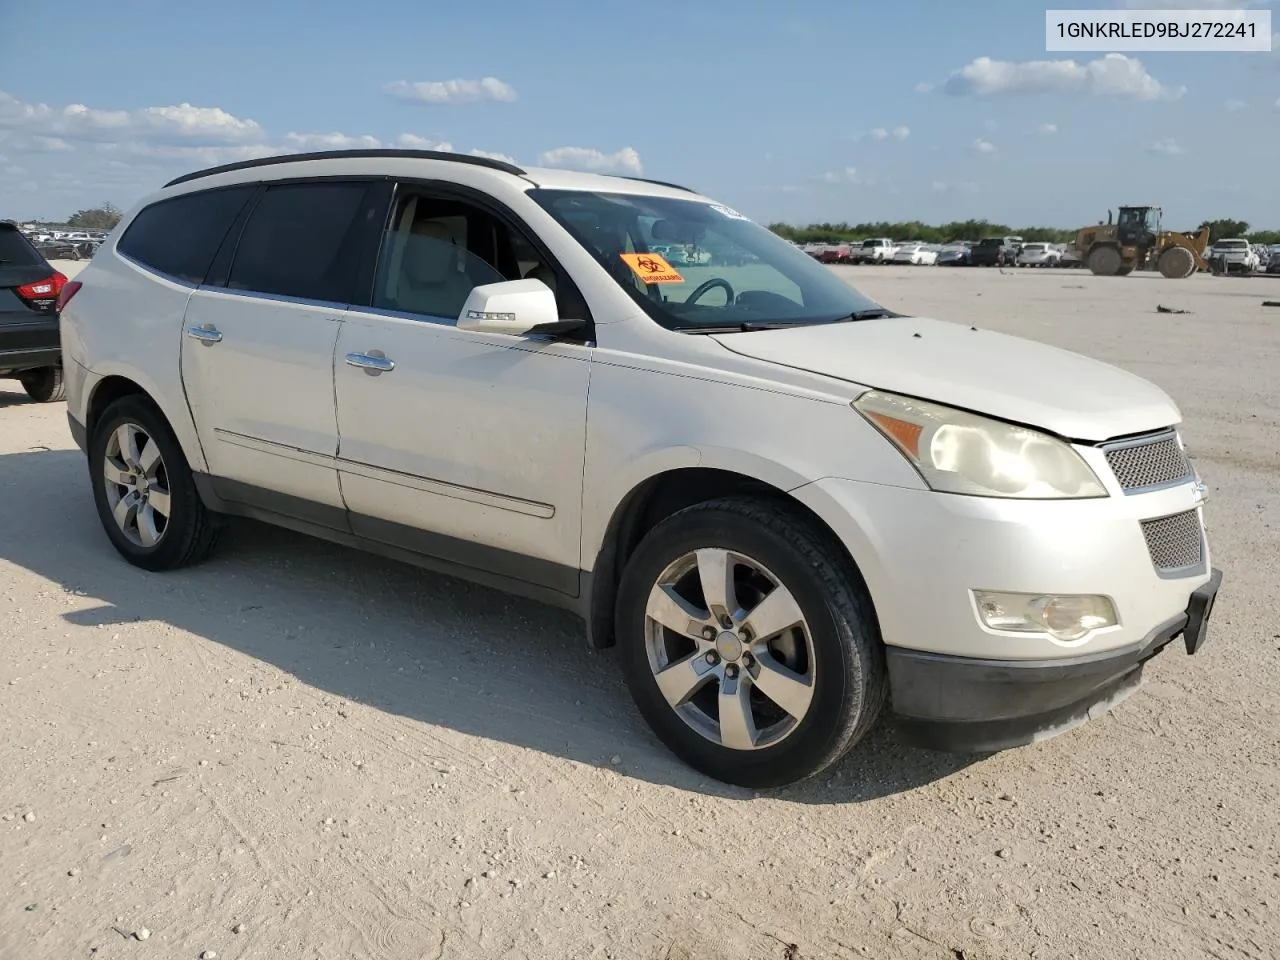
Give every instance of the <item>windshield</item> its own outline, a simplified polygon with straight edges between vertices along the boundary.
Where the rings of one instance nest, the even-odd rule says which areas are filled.
[[[1001,246],[1005,243],[1002,238],[986,238],[981,241],[980,246],[986,247]]]
[[[778,236],[727,207],[702,201],[635,195],[534,188],[528,194],[573,235],[654,320],[670,329],[736,326],[760,323],[795,325],[843,320],[865,311],[881,311],[885,309],[840,280],[834,273]],[[666,245],[670,255],[655,255],[655,247]]]
[[[1025,245],[1024,250],[1027,252],[1044,252],[1047,248],[1047,244],[1042,244],[1033,243]]]
[[[1242,249],[1247,247],[1247,242],[1242,240],[1224,240],[1218,242],[1216,246],[1227,249]]]

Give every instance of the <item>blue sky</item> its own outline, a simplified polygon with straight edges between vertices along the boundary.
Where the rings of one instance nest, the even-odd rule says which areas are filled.
[[[1188,228],[1208,217],[1236,217],[1260,227],[1280,227],[1276,159],[1280,154],[1280,53],[1145,53],[1125,55],[1045,53],[1044,6],[1021,0],[906,0],[812,4],[711,0],[610,4],[555,0],[466,4],[433,0],[180,3],[138,0],[44,3],[0,0],[0,217],[55,217],[106,199],[125,207],[176,174],[230,159],[333,145],[437,146],[505,155],[522,163],[608,170],[686,183],[762,221],[948,220],[983,216],[1017,225],[1088,223],[1119,202],[1160,203],[1170,225]],[[1058,0],[1051,6],[1243,6],[1227,0],[1094,0],[1088,4]]]

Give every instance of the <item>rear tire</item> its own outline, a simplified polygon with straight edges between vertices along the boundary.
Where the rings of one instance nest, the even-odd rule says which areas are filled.
[[[642,715],[669,749],[695,769],[718,780],[749,787],[775,787],[814,776],[834,764],[868,732],[883,709],[887,691],[884,651],[870,597],[828,534],[802,513],[770,500],[732,498],[693,505],[665,519],[646,534],[624,569],[615,613],[616,631],[627,684]],[[727,628],[716,591],[732,611]]]
[[[1088,266],[1092,273],[1099,276],[1117,276],[1124,265],[1120,253],[1113,247],[1105,246],[1093,249],[1088,256]]]
[[[118,552],[131,564],[150,571],[172,570],[196,563],[208,556],[217,540],[221,529],[199,496],[187,459],[167,422],[154,405],[140,396],[127,396],[112,403],[98,419],[88,445],[88,461],[95,504],[106,533]]]
[[[1170,247],[1161,254],[1157,262],[1157,266],[1160,272],[1165,278],[1174,279],[1183,279],[1189,277],[1196,269],[1195,259],[1189,250],[1181,247]]]
[[[19,379],[24,390],[33,401],[43,403],[63,401],[66,397],[66,390],[61,366],[51,366],[22,373]]]

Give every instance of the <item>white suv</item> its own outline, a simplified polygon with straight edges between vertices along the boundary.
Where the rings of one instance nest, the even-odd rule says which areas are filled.
[[[1191,653],[1200,647],[1221,574],[1212,569],[1201,520],[1203,489],[1176,433],[1179,409],[1153,384],[1100,362],[982,329],[896,314],[861,295],[801,251],[729,208],[677,185],[539,169],[428,151],[345,151],[237,163],[181,177],[131,210],[84,272],[62,292],[62,338],[71,430],[88,457],[93,495],[108,537],[127,561],[149,570],[173,569],[206,556],[226,515],[250,516],[565,606],[584,617],[590,644],[617,647],[636,704],[662,740],[694,767],[726,782],[777,785],[821,772],[865,736],[887,702],[914,741],[946,749],[989,751],[1045,738],[1095,714],[1139,685],[1143,663],[1180,635]],[[712,263],[675,267],[651,249],[665,243],[721,250]]]

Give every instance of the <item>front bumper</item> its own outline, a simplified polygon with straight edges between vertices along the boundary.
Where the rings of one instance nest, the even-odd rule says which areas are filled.
[[[1102,714],[1140,687],[1144,665],[1181,635],[1187,654],[1195,654],[1206,642],[1208,623],[1223,575],[1216,569],[1207,582],[1192,593],[1186,611],[1155,629],[1137,647],[1057,661],[997,661],[939,655],[888,646],[887,651],[892,707],[908,740],[921,747],[958,752],[991,752],[1051,738]]]

